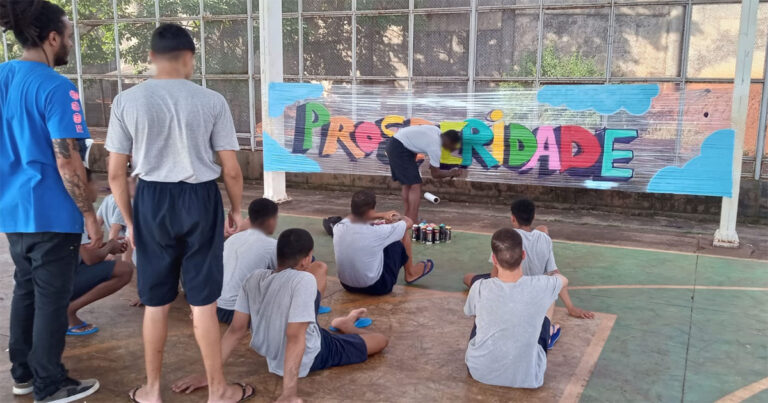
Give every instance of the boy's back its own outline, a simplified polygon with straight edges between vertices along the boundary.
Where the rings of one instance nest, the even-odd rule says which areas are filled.
[[[536,229],[529,231],[517,228],[515,230],[519,233],[523,241],[523,249],[526,253],[526,257],[522,263],[522,268],[524,276],[534,276],[543,275],[551,272],[557,270],[553,252],[553,247],[551,238],[545,233]],[[492,258],[489,258],[489,263],[493,264]]]
[[[479,280],[471,287],[465,307],[465,314],[474,315],[477,329],[476,335],[470,340],[466,355],[466,363],[473,378],[483,383],[503,386],[527,388],[536,388],[541,386],[546,368],[546,353],[538,342],[547,310],[557,298],[563,283],[558,277],[546,276],[523,276],[516,282],[503,282],[497,278]]]
[[[315,300],[318,294],[316,281],[311,273],[290,269],[285,269],[278,272],[259,270],[254,273],[246,280],[235,306],[236,311],[250,314],[252,338],[250,344],[252,348],[267,359],[269,371],[282,376],[285,357],[286,333],[287,324],[309,322],[306,334],[306,345],[299,372],[300,378],[307,375],[320,348],[321,340],[320,331],[316,321]]]
[[[348,219],[345,219],[335,225],[333,243],[339,279],[345,285],[355,287],[366,287],[376,282],[381,276],[384,264],[384,249],[389,245],[400,240],[408,229],[405,220],[390,224],[373,225],[368,223],[360,223],[352,222]]]
[[[221,295],[217,301],[217,306],[224,309],[233,310],[238,296],[247,278],[256,270],[273,270],[277,268],[276,255],[276,247],[277,241],[255,228],[251,228],[233,235],[225,241],[223,254],[224,264],[224,281]]]
[[[108,150],[133,155],[134,174],[145,181],[199,183],[217,179],[220,174],[220,168],[215,162],[214,151],[239,150],[231,114],[225,99],[214,91],[206,89],[188,80],[180,79],[150,79],[116,96],[114,101],[106,144]]]

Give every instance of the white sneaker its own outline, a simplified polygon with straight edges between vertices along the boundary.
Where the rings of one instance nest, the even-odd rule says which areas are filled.
[[[25,395],[26,395],[33,392],[34,388],[31,379],[30,381],[22,383],[15,383],[13,386],[13,394],[18,396]]]
[[[96,379],[91,379],[79,381],[71,378],[67,378],[58,391],[42,400],[35,400],[35,403],[64,403],[71,402],[82,399],[96,392],[99,388],[99,383]]]

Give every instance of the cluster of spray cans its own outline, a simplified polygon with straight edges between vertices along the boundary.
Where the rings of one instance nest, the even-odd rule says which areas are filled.
[[[425,221],[420,224],[414,224],[412,227],[412,241],[427,244],[450,243],[452,239],[452,227],[442,224],[438,225],[433,223],[427,223]]]

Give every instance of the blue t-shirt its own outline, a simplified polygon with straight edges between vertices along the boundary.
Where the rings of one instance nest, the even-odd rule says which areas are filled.
[[[0,232],[10,233],[17,232],[27,233],[40,232],[83,233],[83,216],[66,190],[58,170],[51,140],[65,138],[82,139],[90,137],[84,120],[79,94],[73,83],[43,63],[15,60],[0,64],[0,165]]]

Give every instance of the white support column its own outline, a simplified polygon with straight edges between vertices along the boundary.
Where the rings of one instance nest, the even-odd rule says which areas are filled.
[[[742,164],[743,144],[745,135],[751,79],[751,69],[757,28],[758,0],[742,0],[736,67],[734,82],[731,119],[731,126],[735,132],[732,173],[732,196],[722,198],[721,216],[719,229],[715,232],[713,246],[735,248],[739,246],[739,240],[736,230],[736,226]]]
[[[269,117],[269,82],[283,82],[283,48],[282,25],[282,2],[271,0],[259,0],[260,57],[261,83],[262,130],[280,144],[284,143],[284,124],[282,117],[275,118]],[[264,171],[264,197],[279,203],[289,200],[286,191],[285,172],[270,172]]]

